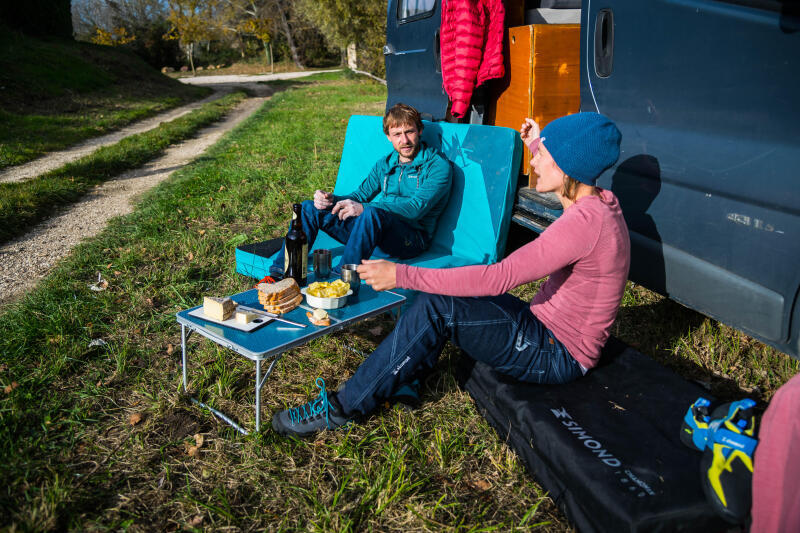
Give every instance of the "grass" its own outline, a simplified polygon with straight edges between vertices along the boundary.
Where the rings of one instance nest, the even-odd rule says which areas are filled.
[[[209,94],[209,89],[184,85],[160,74],[131,53],[108,47],[63,40],[38,40],[0,27],[0,169],[27,162],[47,152],[61,149],[88,138],[103,134],[133,122]]]
[[[201,128],[219,120],[246,96],[239,91],[205,104],[190,113],[145,132],[129,136],[114,144],[98,149],[93,153],[36,178],[20,182],[0,183],[0,244],[25,233],[36,223],[52,215],[55,209],[65,206],[81,198],[96,185],[127,170],[137,168],[161,154],[169,146],[188,138]]]
[[[380,84],[332,78],[325,82],[306,82],[277,95],[202,158],[148,193],[133,214],[115,220],[105,232],[80,247],[31,293],[0,315],[0,385],[10,387],[0,398],[0,526],[29,530],[128,530],[485,531],[566,531],[569,524],[540,487],[530,479],[516,455],[496,436],[451,375],[459,357],[450,346],[424,387],[424,406],[413,413],[387,408],[358,425],[302,442],[278,438],[269,430],[245,438],[188,403],[180,391],[179,330],[173,314],[201,301],[203,295],[226,295],[249,288],[253,282],[234,273],[234,244],[277,236],[284,231],[291,203],[334,183],[348,116],[352,114],[381,114],[387,93]],[[717,384],[731,382],[743,388],[758,386],[764,400],[798,368],[795,361],[637,286],[628,289],[615,333],[680,370]],[[323,375],[332,389],[352,373],[362,359],[355,350],[370,352],[392,327],[386,319],[373,319],[348,330],[320,339],[286,353],[262,391],[267,421],[272,409],[295,404],[316,393],[312,378]],[[209,341],[192,336],[191,393],[216,405],[247,426],[253,426],[253,366]],[[106,291],[90,291],[99,271],[110,282]],[[528,297],[536,288],[526,285],[515,292]]]

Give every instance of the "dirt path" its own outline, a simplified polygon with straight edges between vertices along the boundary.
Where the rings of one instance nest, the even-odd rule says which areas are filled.
[[[233,76],[227,75],[184,78],[179,81],[196,85],[205,85],[215,89],[215,94],[202,101],[162,114],[109,135],[93,139],[65,151],[54,153],[0,174],[0,182],[29,179],[83,156],[100,147],[118,141],[126,136],[153,128],[162,122],[174,119],[213,99],[239,88],[246,88],[256,96],[241,103],[223,121],[199,131],[192,139],[168,148],[164,155],[140,168],[125,173],[102,184],[80,201],[59,214],[37,225],[25,235],[0,247],[0,306],[18,299],[48,273],[54,265],[84,239],[98,234],[113,217],[130,213],[135,207],[132,203],[137,196],[156,185],[200,155],[229,131],[259,108],[275,90],[262,82],[303,77],[317,72],[301,72],[259,76]],[[8,177],[12,171],[16,173],[13,178]]]
[[[119,130],[103,136],[90,139],[64,150],[51,153],[25,164],[13,167],[0,172],[0,183],[26,180],[48,172],[87,155],[101,147],[113,144],[128,136],[153,129],[163,122],[168,122],[187,114],[208,102],[240,88],[246,88],[257,97],[268,96],[272,90],[262,82],[297,78],[314,74],[320,71],[297,72],[255,76],[233,75],[203,76],[191,78],[182,78],[178,81],[188,84],[206,86],[214,89],[215,93],[204,99],[132,124]]]

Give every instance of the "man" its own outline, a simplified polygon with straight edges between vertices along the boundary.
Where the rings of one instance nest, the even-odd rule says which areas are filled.
[[[440,151],[421,142],[420,137],[423,127],[419,113],[412,107],[399,103],[387,111],[383,120],[383,130],[395,150],[379,159],[358,189],[348,195],[336,196],[329,192],[317,190],[313,198],[302,203],[302,226],[311,248],[320,229],[346,246],[339,265],[334,266],[333,273],[339,274],[344,264],[360,264],[362,259],[370,258],[376,247],[394,257],[405,259],[417,256],[430,246],[437,221],[446,206],[451,188],[452,170],[450,163]],[[285,253],[282,249],[269,271],[274,275],[283,275]]]

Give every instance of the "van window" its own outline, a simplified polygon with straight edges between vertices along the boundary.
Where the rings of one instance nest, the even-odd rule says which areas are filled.
[[[412,19],[424,18],[432,15],[434,11],[436,0],[399,0],[398,5],[398,14],[397,18],[400,23],[407,22]]]

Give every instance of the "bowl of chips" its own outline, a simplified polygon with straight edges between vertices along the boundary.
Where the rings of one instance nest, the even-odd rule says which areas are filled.
[[[305,295],[308,305],[316,308],[325,309],[334,309],[342,307],[346,304],[347,297],[352,294],[349,284],[339,279],[331,282],[315,282],[300,290]]]

